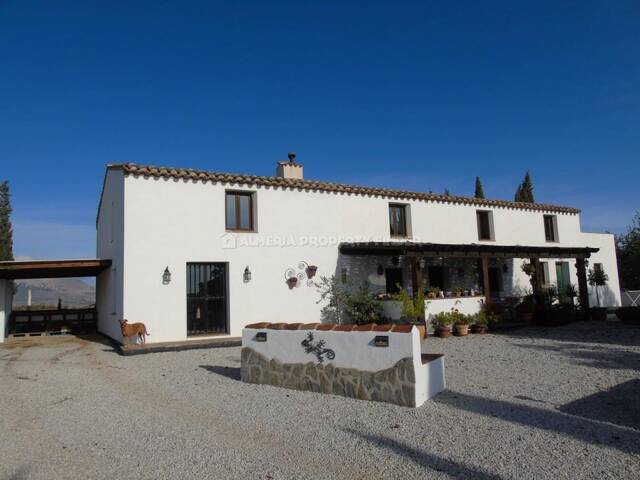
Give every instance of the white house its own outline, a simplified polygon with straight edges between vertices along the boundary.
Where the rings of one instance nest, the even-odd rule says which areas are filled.
[[[528,277],[519,269],[524,258],[539,262],[544,275],[539,284],[578,285],[587,291],[583,265],[604,269],[609,275],[609,283],[600,293],[601,303],[609,307],[621,304],[613,235],[581,232],[579,210],[573,208],[402,191],[304,180],[302,165],[288,161],[277,163],[277,176],[266,177],[125,164],[107,166],[97,219],[97,258],[111,260],[111,266],[97,276],[97,302],[99,331],[120,340],[119,319],[145,323],[150,333],[149,342],[177,341],[216,335],[240,336],[245,325],[257,322],[319,322],[322,308],[314,281],[321,276],[332,276],[354,285],[366,282],[374,293],[392,291],[399,282],[410,290],[417,276],[427,284],[448,291],[459,288],[477,296],[431,300],[428,311],[450,308],[452,302],[469,311],[476,309],[486,294],[504,297],[522,292],[531,286]],[[590,289],[590,304],[595,306],[595,293]],[[392,304],[384,311],[395,316]]]

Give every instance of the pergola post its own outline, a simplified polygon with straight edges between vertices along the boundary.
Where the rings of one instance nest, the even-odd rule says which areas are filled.
[[[587,282],[586,263],[584,257],[577,257],[575,265],[577,270],[578,283],[579,295],[580,304],[583,310],[583,314],[587,312],[589,308],[589,295],[588,291]]]
[[[486,254],[481,257],[482,261],[482,269],[483,287],[485,299],[485,303],[491,303],[491,294],[489,276],[489,258]]]
[[[532,287],[534,295],[537,298],[543,289],[543,282],[542,284],[543,279],[540,273],[542,268],[541,262],[540,262],[539,258],[531,258],[530,262],[532,266],[533,264],[534,270],[533,274],[531,278]]]
[[[423,287],[423,273],[418,258],[415,256],[409,256],[410,267],[411,271],[412,287],[412,291],[414,300],[417,298],[420,291]],[[424,310],[420,318],[414,319],[419,322],[425,322],[425,315]]]

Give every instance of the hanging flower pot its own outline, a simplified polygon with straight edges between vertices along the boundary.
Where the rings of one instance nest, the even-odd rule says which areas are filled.
[[[314,277],[316,274],[318,267],[314,265],[309,265],[306,269],[306,273],[308,278],[310,279]]]
[[[292,288],[296,287],[298,281],[297,277],[289,277],[286,282],[289,288],[290,289],[294,289]]]

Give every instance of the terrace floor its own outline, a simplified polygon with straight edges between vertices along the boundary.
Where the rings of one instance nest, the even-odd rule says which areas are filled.
[[[123,357],[101,341],[64,337],[21,339],[0,347],[0,479],[45,478],[451,478],[508,479],[639,478],[640,465],[640,328],[613,323],[584,322],[557,328],[526,328],[493,335],[426,340],[424,352],[445,352],[448,389],[418,409],[243,383],[239,381],[240,347],[182,351]]]

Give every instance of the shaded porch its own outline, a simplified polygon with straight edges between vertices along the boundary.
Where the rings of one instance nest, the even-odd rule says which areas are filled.
[[[496,290],[501,288],[502,274],[511,273],[513,279],[516,259],[528,260],[533,271],[528,280],[534,295],[540,294],[545,286],[544,274],[541,265],[541,259],[573,259],[577,275],[578,299],[583,308],[589,308],[586,266],[590,255],[600,250],[596,248],[586,247],[533,246],[478,244],[443,244],[400,241],[396,242],[369,242],[343,243],[338,247],[342,256],[371,258],[375,257],[392,259],[392,264],[401,268],[401,264],[406,265],[407,288],[415,298],[420,288],[431,296],[431,310],[442,311],[439,299],[458,298],[456,305],[461,305],[478,296],[481,303],[492,303],[495,299]],[[379,264],[378,269],[379,274],[385,269],[387,285],[391,277],[386,272],[390,270]],[[432,298],[436,285],[441,292],[437,297]],[[394,278],[401,278],[402,271]]]

